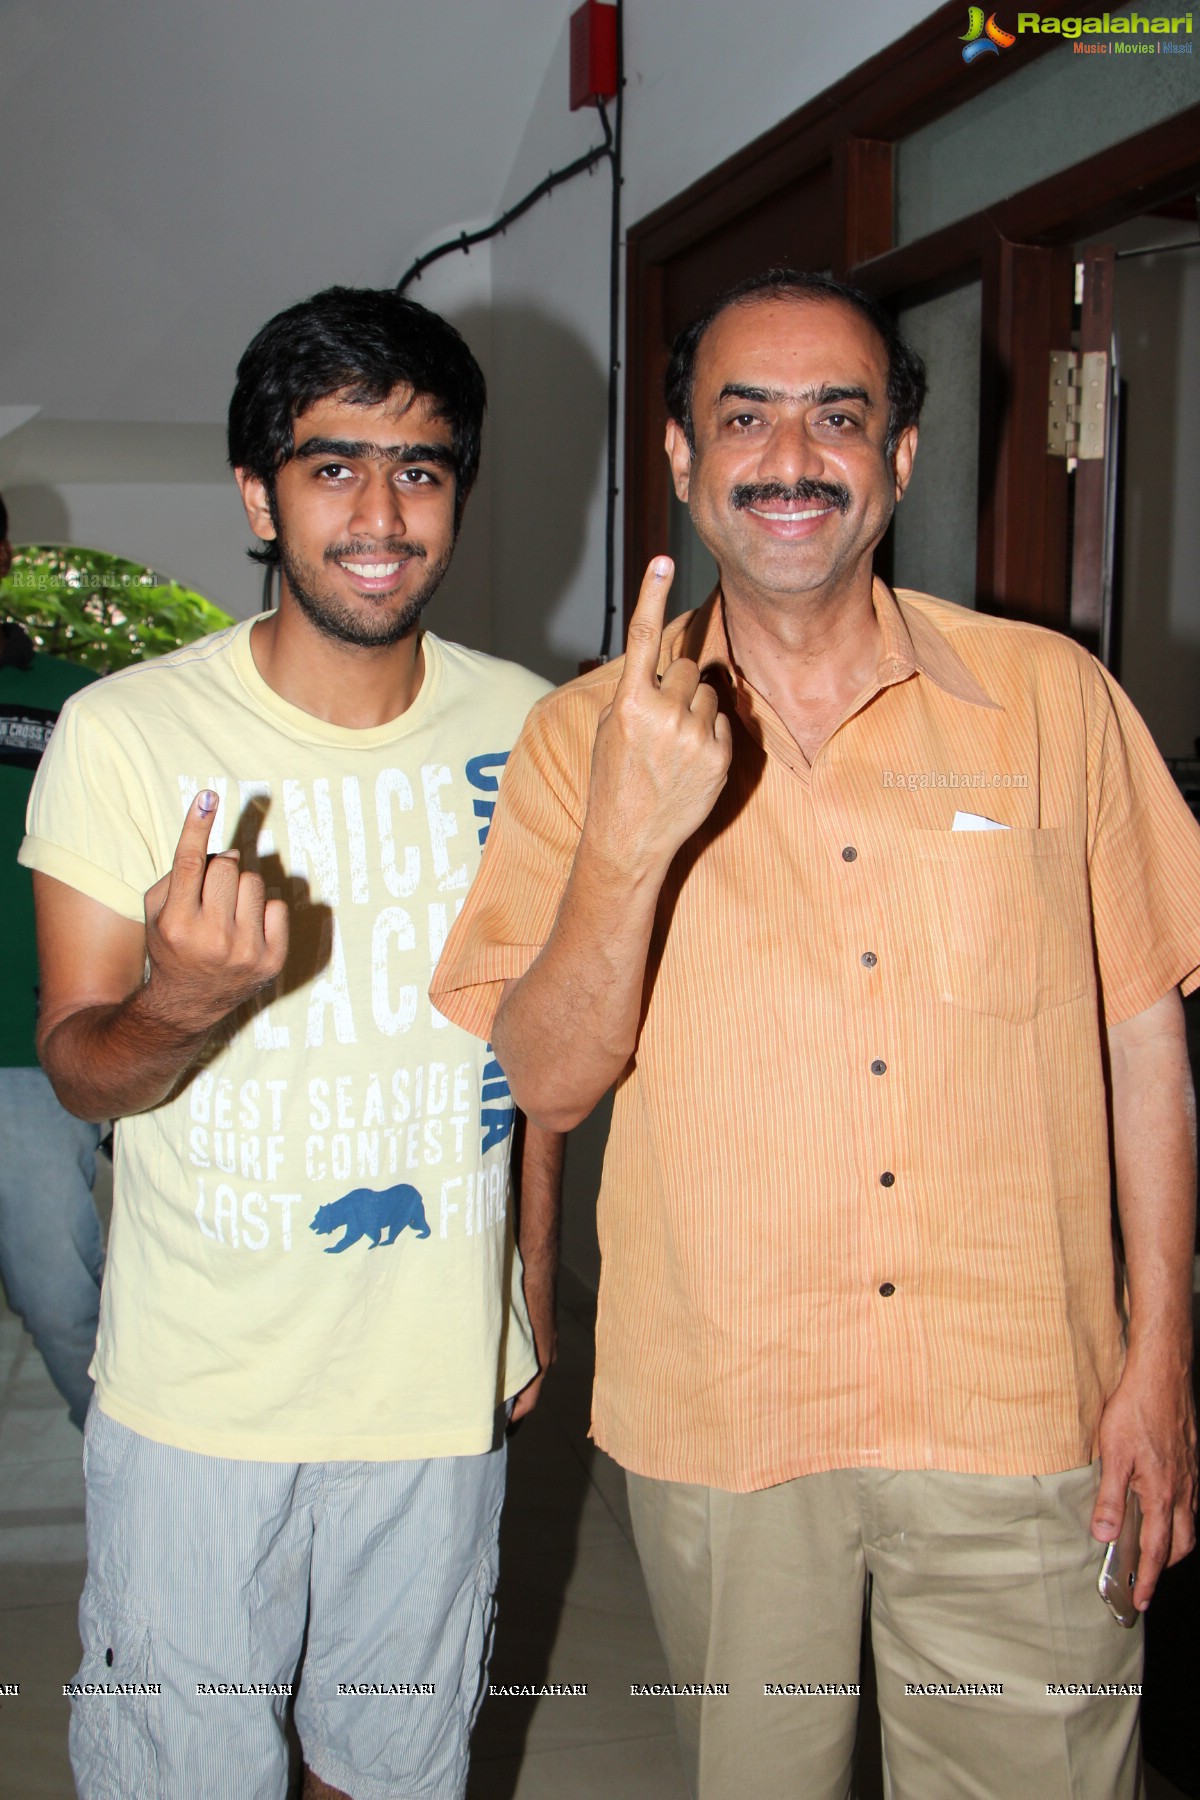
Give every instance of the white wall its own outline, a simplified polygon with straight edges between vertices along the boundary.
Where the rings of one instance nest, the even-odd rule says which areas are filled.
[[[224,431],[218,423],[163,424],[45,419],[39,415],[0,441],[0,487],[8,504],[13,542],[77,543],[143,562],[192,587],[237,617],[257,609],[261,578],[243,554],[243,546],[251,542],[232,477],[225,465]]]
[[[0,346],[0,401],[37,403],[46,417],[80,420],[221,420],[238,356],[257,327],[278,309],[331,282],[370,285],[396,281],[419,242],[461,211],[492,209],[564,12],[564,0],[465,0],[437,7],[410,0],[253,0],[7,0],[0,96],[12,167],[5,185],[5,329]]]
[[[546,197],[493,246],[493,325],[495,368],[491,440],[494,469],[493,554],[493,646],[559,681],[576,674],[578,660],[598,654],[603,626],[604,463],[607,395],[608,259],[611,177],[606,164]],[[510,206],[544,176],[603,140],[595,110],[569,111],[568,31],[565,7],[562,26],[501,202]]]
[[[147,565],[195,589],[236,618],[248,616],[258,609],[263,575],[244,555],[243,545],[251,542],[238,494],[231,477],[221,484],[162,483],[61,483],[51,487],[5,486],[4,493],[10,516],[12,542],[70,543],[117,554]]]

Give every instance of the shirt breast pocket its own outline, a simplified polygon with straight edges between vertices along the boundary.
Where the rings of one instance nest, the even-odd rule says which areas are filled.
[[[1078,998],[1086,991],[1092,954],[1085,865],[1072,851],[1066,830],[1051,828],[992,831],[924,831],[914,834],[921,894],[937,994],[944,1003],[978,1014],[1018,1023]]]

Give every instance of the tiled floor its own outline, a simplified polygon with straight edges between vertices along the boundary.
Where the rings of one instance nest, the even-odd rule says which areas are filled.
[[[588,1683],[587,1698],[493,1698],[484,1707],[475,1743],[469,1800],[685,1800],[668,1702],[630,1697],[630,1682],[661,1680],[665,1674],[632,1546],[622,1476],[586,1439],[591,1353],[591,1309],[588,1291],[568,1276],[564,1282],[560,1361],[536,1414],[517,1432],[512,1448],[492,1684]],[[17,1320],[0,1307],[0,1682],[20,1681],[20,1698],[0,1698],[0,1800],[69,1800],[73,1792],[66,1756],[67,1703],[60,1690],[78,1663],[75,1610],[83,1575],[83,1506],[78,1439]],[[1148,1800],[1183,1800],[1179,1790],[1152,1776]],[[859,1800],[878,1800],[864,1788]]]
[[[469,1800],[561,1800],[561,1796],[621,1796],[623,1800],[686,1800],[668,1701],[631,1698],[630,1683],[663,1681],[666,1675],[632,1544],[623,1474],[586,1440],[590,1394],[592,1309],[586,1289],[566,1278],[560,1314],[560,1360],[537,1411],[516,1433],[510,1451],[509,1494],[502,1531],[501,1579],[492,1686],[587,1683],[587,1697],[541,1699],[493,1698],[484,1706],[475,1740]]]
[[[0,1684],[20,1683],[20,1697],[0,1697],[0,1794],[7,1800],[73,1794],[65,1752],[68,1706],[60,1687],[75,1673],[79,1658],[76,1613],[84,1566],[84,1516],[79,1437],[20,1324],[0,1303]]]

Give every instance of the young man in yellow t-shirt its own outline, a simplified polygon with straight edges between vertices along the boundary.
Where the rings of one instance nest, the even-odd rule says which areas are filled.
[[[478,461],[484,378],[455,329],[398,293],[331,289],[271,320],[243,356],[229,416],[229,454],[262,558],[280,568],[279,610],[104,682],[67,707],[34,789],[22,859],[35,870],[43,980],[39,1051],[62,1102],[81,1117],[118,1117],[115,1207],[86,1442],[89,1560],[70,1742],[79,1793],[161,1791],[201,1800],[286,1792],[284,1716],[293,1687],[309,1795],[459,1795],[489,1644],[507,1413],[528,1411],[553,1348],[553,1264],[562,1140],[530,1128],[522,1141],[519,1260],[514,1252],[509,1167],[516,1115],[493,1052],[444,1019],[425,997],[434,963],[476,868],[507,751],[544,683],[523,670],[433,638],[419,622],[446,569]]]

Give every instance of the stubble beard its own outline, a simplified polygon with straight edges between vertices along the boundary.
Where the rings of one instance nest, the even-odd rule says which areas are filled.
[[[453,545],[435,564],[425,569],[423,581],[398,612],[389,611],[390,601],[380,601],[377,613],[361,612],[334,595],[321,591],[318,575],[312,565],[293,555],[281,538],[279,544],[281,570],[290,593],[305,616],[318,631],[338,642],[362,648],[386,648],[407,638],[415,629],[422,614],[440,586],[450,562]],[[407,542],[370,548],[360,554],[382,560],[400,557],[427,559],[423,546]],[[335,546],[326,552],[326,562],[361,553],[356,546]]]

